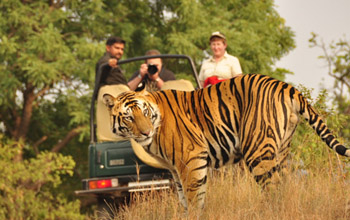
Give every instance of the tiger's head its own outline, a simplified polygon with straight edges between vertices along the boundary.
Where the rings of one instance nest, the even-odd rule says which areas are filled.
[[[109,94],[103,94],[103,101],[109,110],[111,127],[113,133],[118,136],[126,138],[133,138],[137,142],[143,146],[149,145],[152,141],[152,138],[160,124],[160,115],[159,110],[155,104],[151,102],[143,95],[148,92],[137,92],[129,91],[123,93],[116,97],[116,98]]]

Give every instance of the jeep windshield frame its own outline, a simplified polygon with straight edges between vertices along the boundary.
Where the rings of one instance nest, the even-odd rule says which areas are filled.
[[[102,71],[105,68],[109,68],[108,63],[105,64],[100,66],[98,70],[97,71],[95,78],[95,84],[93,93],[91,101],[90,112],[90,143],[94,144],[95,143],[97,142],[96,131],[95,122],[94,124],[95,118],[95,103],[97,99],[98,94],[101,82],[100,83],[101,79]],[[184,59],[188,61],[190,65],[192,72],[193,76],[197,82],[198,88],[201,88],[198,77],[198,73],[192,58],[186,55],[176,54],[159,54],[161,55],[143,56],[130,58],[123,60],[119,60],[118,63],[120,65],[132,62],[149,59],[156,58],[167,58]]]

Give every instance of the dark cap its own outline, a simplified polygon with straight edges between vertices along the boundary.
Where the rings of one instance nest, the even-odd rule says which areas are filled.
[[[210,40],[212,40],[212,38],[217,37],[221,38],[225,40],[226,40],[226,38],[224,34],[218,31],[214,32],[213,32],[210,37]]]

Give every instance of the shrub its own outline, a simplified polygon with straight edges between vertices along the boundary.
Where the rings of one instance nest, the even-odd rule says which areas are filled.
[[[64,192],[56,195],[52,193],[53,189],[62,184],[61,180],[61,176],[66,175],[72,175],[75,163],[70,156],[64,156],[60,154],[49,152],[42,152],[35,157],[26,160],[15,162],[14,159],[21,151],[18,142],[6,140],[0,135],[0,219],[33,219],[37,220],[42,219],[83,219],[79,212],[80,202],[78,201],[68,202],[63,195]]]

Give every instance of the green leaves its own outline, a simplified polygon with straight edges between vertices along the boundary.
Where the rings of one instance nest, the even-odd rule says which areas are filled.
[[[0,192],[1,196],[0,203],[0,219],[85,219],[79,213],[79,201],[69,202],[63,197],[61,193],[55,196],[51,194],[51,190],[62,183],[62,176],[67,175],[72,176],[75,163],[70,156],[64,156],[60,154],[45,152],[40,153],[37,157],[27,160],[14,162],[15,156],[21,152],[20,143],[6,140],[1,134],[0,149]]]
[[[293,137],[291,146],[292,158],[293,162],[292,167],[302,169],[310,169],[315,171],[321,169],[333,169],[333,167],[338,167],[342,165],[341,161],[348,162],[350,159],[343,157],[339,157],[336,153],[331,151],[325,143],[320,138],[317,134],[302,117]],[[336,113],[336,110],[332,109],[327,102],[329,98],[328,95],[327,90],[322,90],[315,100],[310,100],[312,91],[300,85],[300,90],[309,101],[310,104],[315,107],[320,115],[324,120],[327,125],[332,132],[338,138],[341,143],[345,143],[344,139],[337,135],[342,132],[349,119],[349,117],[345,115]]]
[[[316,33],[311,33],[312,35],[310,39],[309,38],[310,47],[314,47],[322,49],[323,54],[317,58],[319,58],[324,60],[328,67],[328,75],[334,78],[334,87],[332,92],[334,96],[333,100],[333,104],[337,107],[337,112],[344,114],[339,116],[349,117],[350,107],[350,101],[348,96],[350,89],[350,41],[342,38],[327,45],[324,42]],[[344,123],[344,128],[340,132],[341,136],[346,137],[349,141],[350,137],[350,128],[348,124]]]
[[[164,7],[163,14],[166,9],[172,9],[167,15],[165,20],[162,13],[156,15],[157,20],[164,20],[159,27],[159,31],[154,34],[157,37],[164,43],[159,50],[167,52],[174,53],[174,52],[187,54],[193,57],[198,66],[205,57],[205,50],[209,55],[211,52],[209,46],[208,39],[211,33],[218,30],[222,32],[227,36],[228,42],[228,52],[236,56],[240,59],[243,71],[246,73],[260,73],[269,75],[273,75],[273,64],[295,47],[293,38],[294,34],[285,24],[284,20],[280,17],[274,8],[273,1],[241,1],[237,0],[223,1],[202,1],[181,0],[173,2],[162,1],[161,5]],[[284,79],[279,68],[280,79]],[[149,38],[144,37],[146,41]]]

